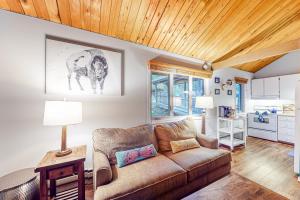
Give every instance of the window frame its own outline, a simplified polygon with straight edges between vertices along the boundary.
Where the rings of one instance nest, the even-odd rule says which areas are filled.
[[[168,86],[169,102],[168,101],[169,107],[168,105],[169,109],[169,116],[171,113],[171,103],[172,99],[170,99],[171,88],[170,87],[171,83],[170,82],[170,74],[162,72],[156,71],[151,71],[150,74],[150,117],[153,118],[161,118],[164,116],[158,116],[152,117],[152,88],[153,90],[152,85],[152,73],[163,75],[167,75],[168,77],[168,84],[169,82]]]
[[[167,72],[154,70],[150,70],[150,94],[148,99],[150,99],[150,119],[153,120],[160,120],[174,118],[180,118],[190,116],[196,117],[200,117],[204,115],[205,113],[205,108],[201,114],[193,114],[192,111],[192,100],[193,94],[192,96],[193,88],[193,78],[203,79],[203,97],[205,94],[205,89],[206,91],[205,84],[205,78],[200,78],[202,77],[188,75],[184,74]],[[152,73],[166,75],[168,75],[169,79],[169,85],[168,89],[169,95],[169,115],[167,116],[152,116]],[[174,115],[174,93],[173,95],[174,89],[174,75],[177,75],[184,76],[188,77],[189,88],[188,101],[189,106],[188,107],[188,115],[186,115],[178,116]]]
[[[239,113],[245,112],[245,105],[244,107],[245,103],[244,90],[244,84],[236,83],[236,85],[239,85],[239,90],[240,88],[239,93],[240,93],[239,97],[240,109],[236,109],[238,108],[237,101],[237,94],[236,96],[237,90],[237,86],[235,86],[236,93],[235,94],[235,102],[236,112]]]

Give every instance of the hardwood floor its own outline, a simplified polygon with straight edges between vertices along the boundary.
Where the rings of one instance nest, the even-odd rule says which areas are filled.
[[[232,171],[229,175],[215,182],[208,185],[208,186],[198,191],[181,200],[287,200],[289,199],[279,194],[244,177]]]
[[[286,144],[279,143],[255,138],[251,137],[248,137],[247,142],[247,147],[235,150],[232,154],[233,161],[232,162],[232,171],[251,180],[288,198],[294,200],[300,200],[300,184],[297,179],[293,171],[293,158],[288,156],[288,153],[293,150],[293,146]],[[92,200],[93,198],[92,186],[86,186],[86,200]]]
[[[293,146],[286,144],[279,143],[255,138],[251,137],[248,137],[247,142],[247,147],[242,149],[235,150],[232,154],[233,159],[232,166],[232,171],[237,173],[280,194],[290,199],[300,199],[300,184],[297,179],[293,171],[293,158],[288,156],[288,152],[293,151]]]

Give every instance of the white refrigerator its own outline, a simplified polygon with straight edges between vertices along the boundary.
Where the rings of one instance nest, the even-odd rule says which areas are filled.
[[[295,105],[296,118],[295,121],[295,137],[294,162],[294,172],[300,175],[300,81],[298,81],[297,84],[296,88]]]

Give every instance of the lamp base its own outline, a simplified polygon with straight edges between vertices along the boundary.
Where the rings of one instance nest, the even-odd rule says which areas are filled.
[[[59,151],[55,154],[57,158],[58,157],[62,157],[68,155],[72,153],[72,150],[70,149],[65,149],[67,150]]]

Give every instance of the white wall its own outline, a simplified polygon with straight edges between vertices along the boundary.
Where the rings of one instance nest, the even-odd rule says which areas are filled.
[[[221,89],[222,83],[225,83],[229,79],[230,79],[234,81],[234,77],[240,77],[248,79],[248,83],[244,86],[245,98],[247,100],[251,98],[251,80],[253,77],[253,73],[243,71],[233,68],[225,68],[215,71],[213,74],[213,76],[210,82],[211,87],[211,94],[213,94],[215,98],[215,106],[228,106],[235,107],[235,85],[234,83],[231,87],[227,87],[224,91]],[[219,84],[214,83],[214,79],[215,77],[219,77],[221,81],[221,83]],[[219,95],[215,95],[215,89],[219,89],[221,90],[221,94]],[[227,91],[228,89],[233,91],[232,95],[227,95]],[[245,105],[246,109],[247,111],[247,105]]]
[[[0,47],[0,145],[0,176],[18,169],[28,167],[34,167],[41,158],[48,150],[57,149],[60,145],[60,127],[46,127],[42,125],[44,105],[45,100],[61,100],[66,96],[50,95],[44,94],[45,80],[45,35],[47,34],[125,50],[125,95],[121,97],[68,96],[67,100],[83,101],[83,123],[68,128],[68,140],[69,146],[75,146],[81,144],[88,144],[88,150],[86,167],[91,168],[91,157],[92,131],[97,128],[106,127],[128,127],[149,122],[149,110],[147,92],[149,80],[147,66],[148,60],[160,55],[175,57],[182,60],[199,63],[201,61],[129,43],[124,41],[45,21],[0,10],[0,24],[1,28]],[[214,72],[214,76],[219,76],[223,80],[237,76],[251,78],[252,74],[233,69],[225,69]],[[233,103],[235,92],[232,96],[222,95],[215,98],[217,105],[225,105]],[[213,119],[210,123],[207,119],[209,129],[215,129],[216,125],[215,120],[216,115],[212,115]],[[216,86],[212,82],[210,88],[212,95]],[[212,130],[212,134],[217,133]],[[198,120],[198,124],[202,123]]]
[[[18,169],[28,167],[34,167],[44,154],[49,150],[60,148],[60,127],[44,127],[42,123],[44,106],[44,100],[62,100],[64,96],[50,95],[44,94],[45,80],[45,35],[47,34],[125,50],[125,95],[121,97],[68,96],[67,100],[83,101],[83,123],[68,128],[68,140],[69,146],[88,144],[87,168],[91,168],[91,157],[92,131],[97,128],[106,127],[128,127],[149,122],[147,90],[148,75],[147,64],[149,60],[159,55],[174,56],[173,54],[136,45],[116,39],[45,21],[0,10],[0,94],[0,164],[0,176]],[[182,59],[188,59],[181,56],[175,56]],[[198,61],[193,58],[188,61]]]
[[[246,113],[249,109],[249,105],[248,101],[251,97],[251,80],[253,77],[253,73],[251,73],[243,71],[233,68],[226,68],[215,71],[214,71],[212,79],[210,81],[210,92],[214,97],[214,104],[215,108],[214,109],[209,111],[208,114],[206,122],[207,123],[206,127],[206,131],[208,135],[216,135],[217,127],[216,128],[217,120],[217,112],[218,106],[230,106],[234,108],[235,108],[235,96],[236,94],[235,85],[234,83],[231,87],[227,87],[224,91],[221,89],[222,83],[227,83],[225,82],[229,79],[234,80],[234,77],[240,77],[248,79],[248,83],[244,86],[245,111]],[[220,79],[220,83],[218,84],[214,83],[214,79],[215,77],[219,77]],[[221,92],[220,95],[215,95],[215,89],[220,89]],[[232,90],[232,95],[227,95],[227,91],[228,89]]]
[[[300,51],[297,51],[286,54],[285,56],[284,56],[273,62],[262,69],[258,71],[254,74],[255,78],[261,78],[277,76],[292,74],[300,73]]]

